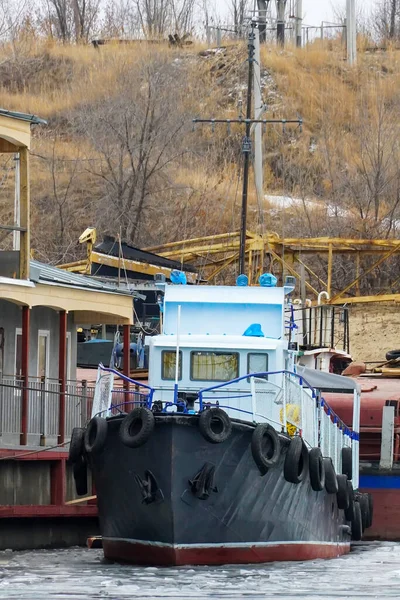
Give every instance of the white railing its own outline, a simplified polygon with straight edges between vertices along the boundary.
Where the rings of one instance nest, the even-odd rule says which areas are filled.
[[[58,381],[44,379],[30,378],[25,386],[22,380],[15,377],[1,377],[0,382],[0,443],[7,445],[18,445],[22,429],[22,399],[23,389],[27,391],[28,415],[27,426],[28,444],[49,446],[57,444],[59,436],[60,385]],[[64,438],[68,440],[74,427],[84,426],[90,417],[92,400],[94,388],[77,382],[68,382],[65,392],[65,421]]]
[[[207,404],[223,408],[231,417],[256,423],[268,422],[278,431],[287,432],[291,435],[301,435],[308,447],[320,447],[324,457],[331,457],[337,473],[341,473],[341,455],[343,446],[353,447],[353,486],[358,487],[358,436],[353,434],[350,428],[344,424],[312,387],[298,374],[285,371],[279,372],[251,374],[231,381],[204,389],[199,392],[200,411]],[[246,379],[250,381],[250,392],[240,387]],[[358,414],[356,392],[354,402],[355,402],[354,415]],[[357,421],[353,421],[353,430],[358,431]]]

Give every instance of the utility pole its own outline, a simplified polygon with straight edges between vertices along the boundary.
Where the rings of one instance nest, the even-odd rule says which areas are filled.
[[[355,65],[357,58],[357,44],[356,19],[355,0],[347,0],[346,9],[346,25],[347,47],[347,58],[349,65]]]
[[[261,87],[261,70],[260,66],[261,62],[260,51],[260,33],[259,28],[255,28],[254,31],[255,36],[254,41],[254,76],[253,80],[254,84],[254,112],[255,118],[260,118],[264,107],[262,98]],[[262,147],[262,125],[257,123],[254,127],[254,137],[255,147],[254,166],[256,190],[259,203],[263,201],[263,170]]]
[[[286,0],[277,0],[277,41],[279,45],[283,47],[285,43],[285,14]]]
[[[302,47],[302,23],[303,19],[302,4],[302,0],[297,0],[296,5],[296,46],[298,47]]]
[[[242,149],[244,156],[243,188],[242,195],[241,227],[240,232],[240,244],[239,267],[240,274],[245,274],[245,250],[247,223],[247,213],[248,191],[251,148],[251,136],[252,97],[255,47],[255,21],[252,20],[249,34],[248,45],[248,76],[247,99],[246,115],[245,136],[242,145]]]
[[[272,124],[280,124],[284,127],[287,124],[298,124],[301,128],[302,124],[302,119],[298,118],[293,120],[279,119],[266,119],[252,118],[252,95],[253,85],[260,85],[260,81],[254,83],[255,39],[256,19],[252,19],[248,41],[248,77],[246,119],[241,116],[235,119],[207,119],[197,118],[193,119],[193,124],[201,123],[211,124],[213,128],[216,124],[225,124],[229,131],[232,124],[245,125],[245,134],[242,141],[242,152],[244,156],[243,188],[242,195],[241,223],[240,236],[239,267],[240,274],[245,274],[247,213],[250,159],[252,153],[251,130],[252,126]]]

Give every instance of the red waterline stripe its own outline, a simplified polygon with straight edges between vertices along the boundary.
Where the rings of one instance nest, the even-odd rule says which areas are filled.
[[[213,565],[262,563],[280,561],[301,561],[317,559],[325,559],[338,557],[350,551],[350,543],[297,542],[293,543],[250,544],[240,545],[233,544],[221,545],[195,545],[191,546],[160,544],[107,538],[103,538],[104,554],[107,559],[134,564],[167,566],[190,565]]]

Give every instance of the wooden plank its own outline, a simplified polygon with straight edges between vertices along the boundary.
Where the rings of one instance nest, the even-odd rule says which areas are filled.
[[[87,496],[69,501],[65,502],[65,505],[75,505],[80,504],[84,502],[97,499],[97,495],[93,495],[91,496]]]

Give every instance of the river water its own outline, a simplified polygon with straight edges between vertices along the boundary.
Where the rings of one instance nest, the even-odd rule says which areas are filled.
[[[62,600],[103,599],[112,600],[135,599],[168,599],[172,600],[237,599],[255,600],[267,598],[318,600],[365,598],[400,598],[400,544],[391,543],[360,544],[347,556],[327,561],[320,560],[300,563],[280,563],[252,566],[247,565],[220,567],[141,568],[108,563],[103,559],[101,550],[90,550],[79,548],[52,551],[0,552],[0,598],[31,600]]]

